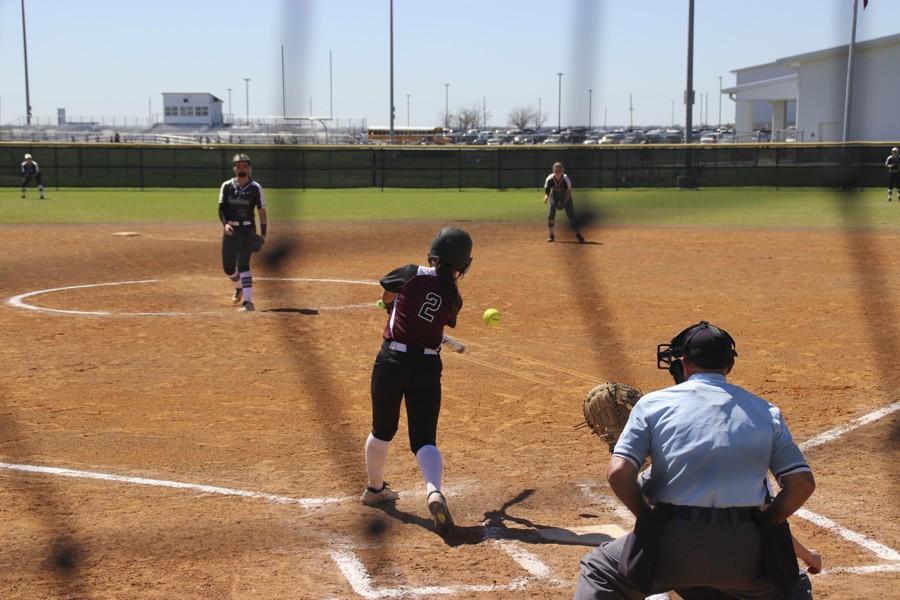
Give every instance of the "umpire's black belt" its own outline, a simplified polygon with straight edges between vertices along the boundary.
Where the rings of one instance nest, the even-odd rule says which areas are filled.
[[[440,352],[434,349],[418,346],[411,346],[404,343],[386,339],[383,344],[383,348],[405,353],[415,354],[436,355]]]
[[[234,226],[250,226],[254,224],[254,222],[252,221],[226,221],[226,224]]]
[[[726,508],[704,507],[660,504],[660,507],[668,511],[670,519],[678,519],[700,521],[713,524],[720,523],[732,523],[753,521],[753,513],[759,509],[752,507],[732,507]]]

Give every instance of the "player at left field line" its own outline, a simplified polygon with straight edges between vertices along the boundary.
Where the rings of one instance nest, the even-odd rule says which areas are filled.
[[[232,162],[234,177],[223,182],[220,189],[219,200],[219,218],[223,227],[222,250],[222,265],[225,273],[234,285],[232,300],[235,305],[240,304],[240,310],[246,312],[254,311],[250,262],[254,238],[256,231],[254,208],[259,212],[260,234],[264,239],[267,234],[267,215],[263,190],[260,184],[251,178],[252,170],[250,156],[241,153],[234,155]]]

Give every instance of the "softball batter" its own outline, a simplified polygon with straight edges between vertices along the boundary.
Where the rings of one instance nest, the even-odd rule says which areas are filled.
[[[370,505],[396,500],[398,496],[383,479],[389,444],[397,430],[401,403],[405,398],[410,444],[426,484],[426,505],[433,518],[436,532],[443,536],[452,532],[453,522],[441,489],[443,458],[436,445],[436,434],[441,402],[441,384],[442,362],[440,356],[444,325],[454,327],[463,302],[456,283],[467,271],[471,263],[472,240],[468,233],[455,227],[444,227],[432,242],[428,254],[428,266],[410,264],[391,271],[380,282],[384,290],[382,299],[390,316],[383,333],[384,341],[375,361],[371,382],[372,410],[372,429],[365,443],[365,453],[368,484],[361,497],[363,504]]]

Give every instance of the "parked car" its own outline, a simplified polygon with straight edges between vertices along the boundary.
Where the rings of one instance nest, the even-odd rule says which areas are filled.
[[[625,136],[625,134],[620,132],[612,132],[606,134],[601,138],[599,143],[602,145],[606,145],[619,144]]]

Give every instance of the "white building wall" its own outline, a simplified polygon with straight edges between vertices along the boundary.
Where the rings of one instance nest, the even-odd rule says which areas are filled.
[[[855,54],[853,92],[848,141],[900,141],[900,111],[897,107],[900,96],[900,44],[859,49]],[[806,138],[811,141],[841,141],[843,128],[847,62],[847,53],[843,52],[817,60],[800,63],[798,69],[798,127],[807,133]]]
[[[222,124],[222,101],[211,94],[205,93],[163,93],[163,104],[164,124],[202,125]]]
[[[852,106],[850,137],[854,140],[874,140],[895,141],[900,140],[900,43],[889,46],[863,50],[855,55],[854,92]]]

